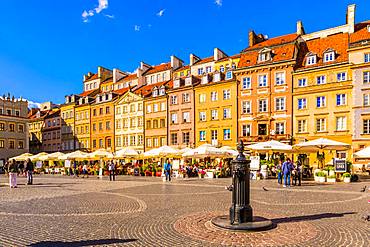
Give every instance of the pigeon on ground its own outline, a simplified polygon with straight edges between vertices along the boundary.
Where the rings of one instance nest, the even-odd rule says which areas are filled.
[[[262,187],[264,191],[268,191],[269,190],[264,187]]]
[[[370,215],[365,215],[361,218],[366,221],[370,221]]]
[[[363,186],[365,187],[361,188],[360,192],[365,192],[366,191],[366,187],[368,186]]]
[[[225,189],[229,191],[233,191],[233,185],[232,184],[228,186],[225,186]]]

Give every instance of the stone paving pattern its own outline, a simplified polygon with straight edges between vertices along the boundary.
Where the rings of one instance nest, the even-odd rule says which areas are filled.
[[[140,177],[119,177],[117,182],[109,182],[106,177],[102,180],[92,177],[86,179],[47,175],[35,176],[35,185],[25,186],[25,178],[19,178],[19,188],[11,189],[6,186],[7,179],[0,174],[0,246],[157,246],[370,246],[370,223],[363,220],[363,216],[370,213],[370,191],[360,192],[360,188],[370,184],[367,180],[357,183],[345,184],[341,183],[319,185],[312,182],[305,182],[302,187],[281,188],[274,180],[252,181],[251,198],[254,214],[271,219],[275,224],[275,228],[265,232],[229,232],[214,226],[209,222],[213,217],[226,214],[230,204],[231,193],[223,188],[231,183],[231,179],[175,179],[170,182],[163,182],[160,178]],[[269,191],[264,191],[263,186]]]

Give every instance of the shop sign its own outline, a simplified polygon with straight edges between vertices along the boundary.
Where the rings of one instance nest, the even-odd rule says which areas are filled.
[[[335,159],[334,162],[334,166],[335,172],[346,172],[347,170],[347,164],[345,160],[343,160]]]

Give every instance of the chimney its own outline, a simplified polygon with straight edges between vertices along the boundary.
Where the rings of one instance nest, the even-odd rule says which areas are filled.
[[[115,83],[122,78],[128,75],[127,73],[123,72],[118,69],[114,68],[113,71],[113,83]]]
[[[249,47],[250,47],[256,44],[257,43],[256,40],[256,35],[252,29],[250,32],[249,30]]]
[[[218,48],[214,48],[214,61],[217,61],[225,57],[227,57],[227,55],[222,51]]]
[[[354,33],[355,21],[355,11],[356,5],[354,4],[347,6],[346,23],[349,28],[349,33]]]
[[[182,67],[183,63],[183,61],[178,58],[177,57],[172,55],[170,58],[171,58],[171,68],[175,70],[176,69]]]
[[[83,75],[83,81],[86,81],[87,77],[87,75]]]
[[[101,78],[103,72],[103,68],[100,66],[98,66],[98,78]]]
[[[296,29],[297,27],[296,34],[299,35],[304,35],[305,33],[305,32],[302,21],[298,20],[300,21],[297,21]]]
[[[195,56],[197,55],[191,54],[190,55],[190,60],[189,65],[191,66],[195,63],[200,60],[199,57]]]

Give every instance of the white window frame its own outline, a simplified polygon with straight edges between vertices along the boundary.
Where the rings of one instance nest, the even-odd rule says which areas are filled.
[[[317,85],[318,85],[326,84],[326,76],[325,75],[321,75],[316,77],[316,81]]]
[[[316,131],[319,132],[325,132],[326,130],[326,118],[317,118],[316,121]],[[319,127],[321,128],[318,128]]]
[[[336,130],[339,131],[343,131],[347,130],[347,117],[345,116],[340,116],[336,117]]]
[[[231,129],[223,129],[223,140],[231,140]]]
[[[268,110],[268,100],[266,99],[259,99],[258,102],[258,112],[267,112]],[[264,102],[262,106],[261,103],[263,102]]]
[[[306,65],[311,65],[316,64],[317,60],[317,56],[315,55],[310,55],[312,56],[308,56],[306,61]]]
[[[370,61],[370,53],[364,53],[364,63],[369,63]]]
[[[305,119],[299,119],[301,120],[297,120],[297,132],[300,133],[306,133],[307,131],[307,120]]]
[[[285,133],[285,122],[278,122],[276,123],[275,124],[275,134],[280,135],[284,135]]]
[[[322,108],[326,107],[326,96],[317,96],[316,99],[316,107],[318,108]],[[318,100],[320,97],[320,105],[318,105]]]
[[[336,94],[336,106],[345,106],[347,103],[347,95],[343,93],[339,94]],[[339,105],[338,102],[338,96],[339,98]]]
[[[251,114],[251,111],[252,105],[251,101],[242,101],[242,114]]]
[[[286,109],[285,102],[285,97],[277,97],[279,98],[275,98],[275,110],[278,111],[284,111]]]
[[[224,108],[223,111],[223,119],[230,119],[231,117],[231,109],[229,108]]]
[[[225,89],[227,90],[223,90],[223,99],[225,100],[229,100],[231,97],[231,90],[229,89]]]
[[[279,71],[281,72],[276,72],[275,75],[275,85],[284,85],[286,83],[286,79],[285,72],[283,71]]]
[[[218,120],[218,110],[216,109],[211,109],[211,120]]]
[[[335,60],[335,52],[333,51],[328,52],[324,53],[324,62],[331,62]]]
[[[340,72],[338,73],[337,74],[337,81],[340,82],[348,80],[347,79],[347,72]]]
[[[206,112],[202,111],[200,111],[199,114],[199,121],[203,121],[202,122],[206,121]]]
[[[206,131],[205,130],[201,130],[200,132],[199,130],[199,141],[206,141]]]
[[[218,92],[216,91],[212,91],[211,94],[211,101],[217,101],[218,99]]]
[[[268,82],[268,78],[267,74],[261,74],[259,75],[258,76],[258,87],[267,87]]]
[[[307,85],[307,78],[299,78],[298,81],[298,87],[306,87]]]
[[[298,110],[307,109],[307,99],[305,98],[298,98],[297,101],[297,106]],[[301,107],[300,106],[300,101],[302,102]]]
[[[251,89],[251,78],[250,76],[248,77],[244,77],[242,80],[242,89]]]

